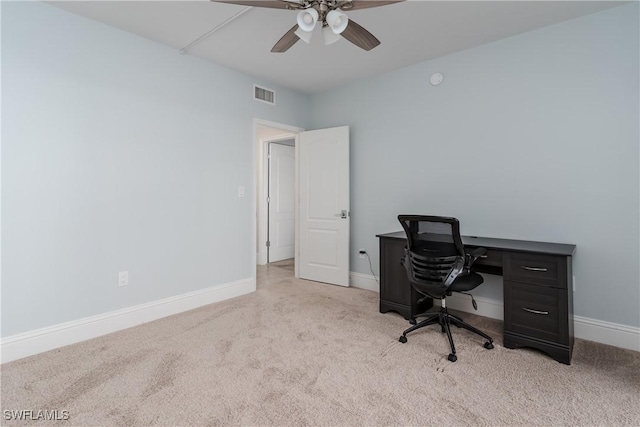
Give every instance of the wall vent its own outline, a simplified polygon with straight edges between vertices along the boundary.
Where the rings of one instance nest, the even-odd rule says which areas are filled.
[[[262,87],[254,85],[254,99],[263,102],[273,105],[275,105],[275,91]]]

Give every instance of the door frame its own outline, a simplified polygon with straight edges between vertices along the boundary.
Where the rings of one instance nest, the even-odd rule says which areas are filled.
[[[254,136],[253,140],[254,188],[253,207],[254,217],[252,235],[252,262],[254,274],[256,265],[265,265],[267,257],[266,246],[258,242],[266,242],[267,216],[267,210],[266,195],[268,191],[268,169],[267,165],[268,159],[268,143],[285,140],[294,139],[295,143],[294,149],[295,155],[294,189],[295,195],[295,241],[294,258],[297,262],[298,254],[298,215],[299,193],[299,169],[298,136],[304,129],[299,127],[283,124],[262,119],[254,118],[253,123]],[[282,130],[282,135],[272,137],[260,138],[259,133],[259,127],[265,127]],[[295,276],[298,277],[297,264],[295,261]]]

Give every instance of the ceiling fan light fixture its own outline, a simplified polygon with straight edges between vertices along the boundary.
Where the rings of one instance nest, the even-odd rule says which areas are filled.
[[[335,34],[341,34],[346,28],[348,24],[349,20],[347,15],[337,10],[332,10],[327,13],[326,17],[326,21],[328,25]]]
[[[337,34],[327,25],[322,28],[323,36],[325,45],[330,45],[340,40],[343,37],[339,34]]]
[[[300,28],[298,28],[294,33],[298,38],[308,44],[310,44],[310,43],[313,33],[312,31],[304,31]]]
[[[314,29],[319,17],[318,11],[312,8],[307,8],[309,9],[302,10],[298,13],[297,17],[297,21],[299,28],[303,31],[309,32]]]

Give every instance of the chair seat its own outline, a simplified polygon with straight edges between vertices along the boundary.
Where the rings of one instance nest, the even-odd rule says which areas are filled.
[[[464,292],[472,290],[478,286],[483,283],[483,279],[481,275],[477,273],[473,272],[469,274],[458,278],[454,282],[449,288],[450,291],[457,292]]]
[[[439,288],[437,284],[412,283],[413,287],[419,292],[425,295],[435,297],[440,297],[444,295],[448,292],[466,292],[474,289],[478,286],[483,283],[483,277],[477,273],[473,272],[464,276],[460,276],[447,288],[442,284]]]

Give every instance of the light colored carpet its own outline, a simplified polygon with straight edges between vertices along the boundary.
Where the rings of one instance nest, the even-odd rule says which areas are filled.
[[[260,268],[258,292],[1,366],[2,410],[69,410],[70,420],[50,423],[60,425],[323,425],[432,425],[443,426],[488,425],[546,425],[597,426],[640,425],[640,353],[577,340],[572,366],[563,365],[536,351],[503,349],[499,322],[463,313],[463,317],[494,335],[497,344],[494,350],[484,350],[481,339],[465,331],[453,328],[459,356],[457,363],[447,362],[448,342],[435,326],[411,334],[406,345],[396,340],[408,323],[398,315],[378,313],[378,293],[292,279],[292,271],[274,266]],[[18,423],[2,419],[3,424],[14,425]]]

